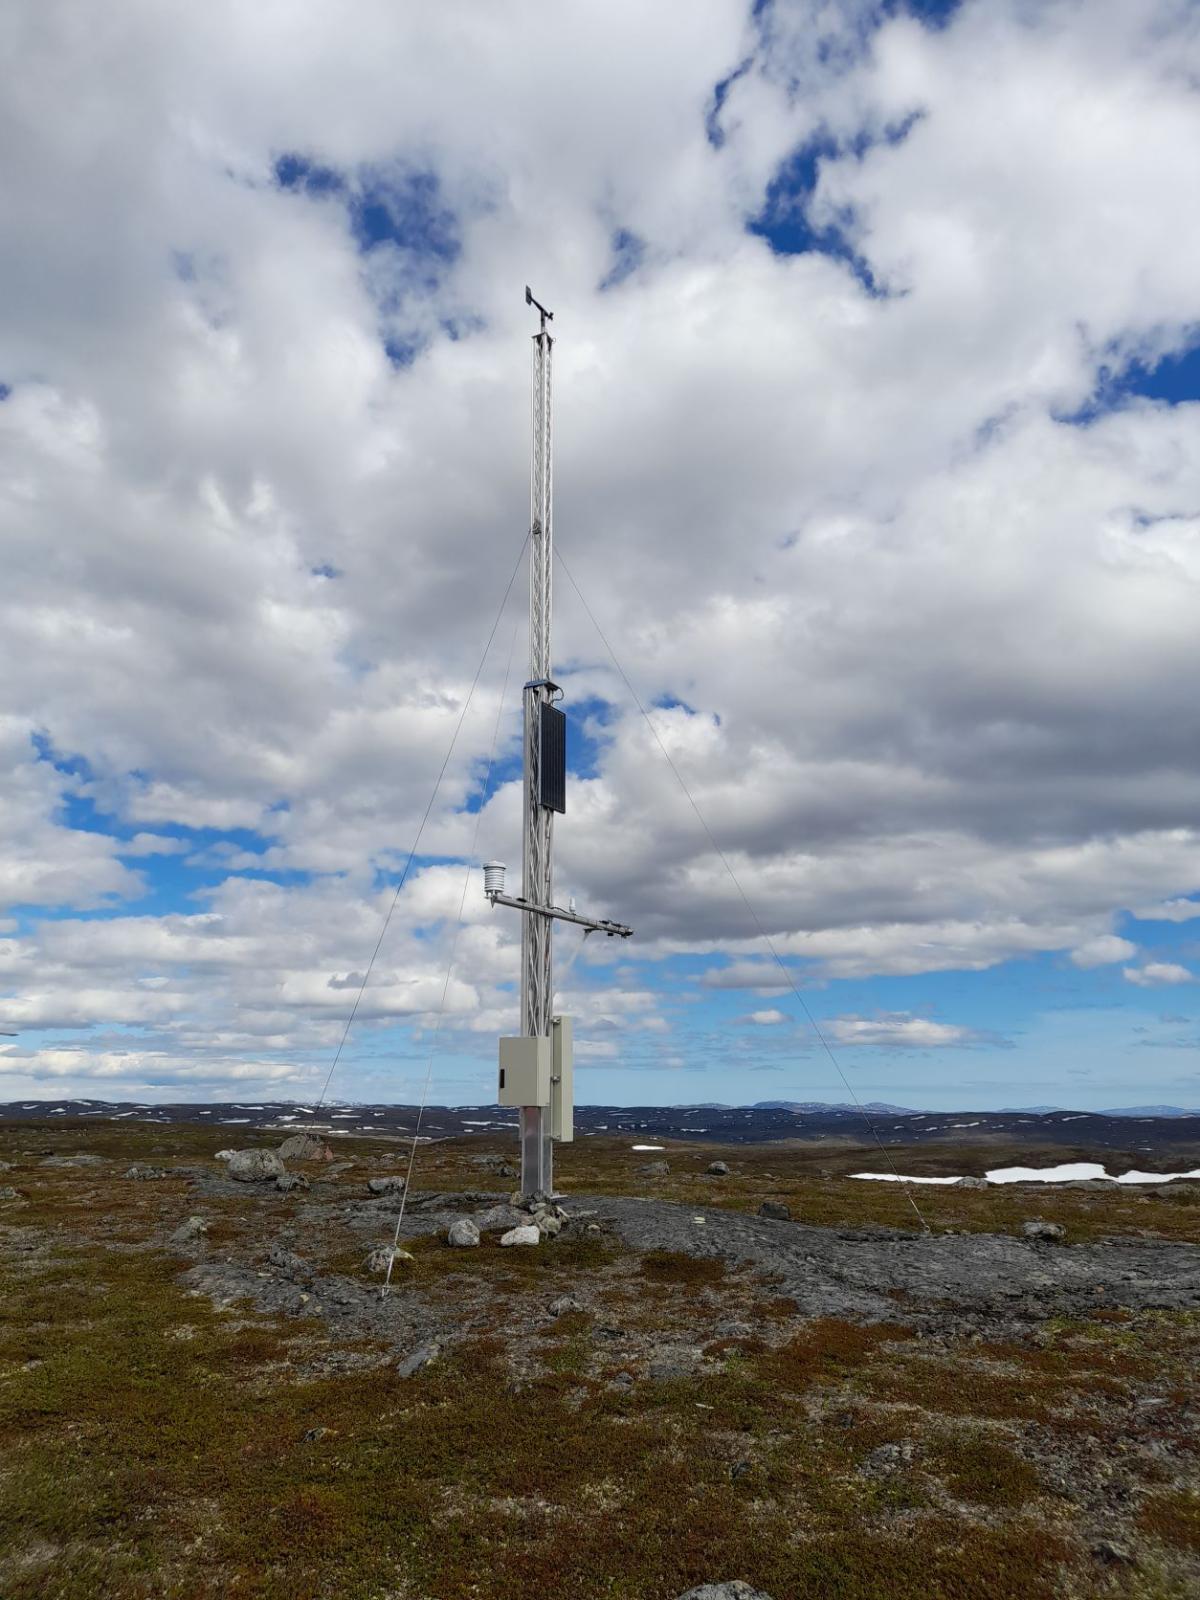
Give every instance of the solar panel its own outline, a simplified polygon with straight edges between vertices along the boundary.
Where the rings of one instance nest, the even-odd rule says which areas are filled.
[[[566,757],[566,716],[559,708],[544,701],[541,706],[540,751],[540,803],[545,807],[560,813],[565,813]]]

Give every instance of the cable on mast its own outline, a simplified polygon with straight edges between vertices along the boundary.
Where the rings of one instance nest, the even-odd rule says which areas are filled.
[[[338,1066],[401,893],[413,864],[421,840],[468,712],[510,594],[515,583],[530,535],[526,534],[509,579],[444,758],[400,878],[397,883],[377,940],[354,1001],[315,1108],[319,1110],[324,1103],[334,1072]]]

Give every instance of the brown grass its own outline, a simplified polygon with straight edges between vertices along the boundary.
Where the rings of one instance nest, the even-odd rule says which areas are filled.
[[[434,1238],[415,1242],[411,1291],[452,1308],[487,1306],[490,1326],[405,1382],[382,1347],[356,1342],[364,1366],[328,1375],[323,1360],[347,1349],[322,1321],[218,1312],[178,1282],[185,1261],[152,1248],[191,1209],[209,1216],[208,1252],[256,1267],[275,1228],[321,1196],[194,1199],[184,1176],[138,1184],[119,1176],[132,1160],[179,1166],[209,1159],[231,1130],[139,1128],[127,1123],[73,1128],[0,1125],[0,1150],[27,1202],[1,1221],[30,1235],[0,1233],[0,1590],[2,1600],[283,1600],[505,1600],[536,1589],[559,1600],[669,1600],[704,1580],[740,1575],[779,1600],[1053,1600],[1113,1587],[1088,1554],[1088,1510],[1051,1511],[1039,1456],[1070,1481],[1073,1453],[1112,1460],[1135,1487],[1128,1515],[1105,1508],[1105,1533],[1170,1562],[1171,1594],[1200,1590],[1195,1495],[1179,1486],[1194,1407],[1200,1319],[1186,1313],[1106,1317],[1048,1326],[1043,1343],[937,1344],[896,1323],[801,1322],[792,1303],[714,1258],[626,1251],[601,1235],[568,1235],[541,1250],[452,1250]],[[755,1208],[762,1198],[783,1198],[803,1221],[906,1223],[903,1196],[815,1170],[864,1157],[798,1147],[722,1153],[735,1169],[728,1179],[703,1178],[713,1147],[679,1147],[662,1192],[693,1204]],[[1112,1215],[1178,1238],[1195,1208],[1084,1194],[1053,1198],[1054,1213],[1081,1238]],[[697,1339],[707,1356],[697,1376],[647,1381],[647,1351],[723,1314],[752,1325],[745,1337]],[[636,1159],[616,1141],[586,1140],[561,1154],[560,1177],[572,1189],[627,1189]],[[371,1244],[334,1219],[295,1246],[321,1270],[357,1271]],[[1008,1195],[930,1195],[935,1221],[987,1227],[1028,1209]],[[486,1147],[461,1139],[420,1153],[422,1187],[486,1187],[466,1157]],[[354,1193],[395,1147],[357,1139],[338,1148],[357,1168],[324,1193]],[[861,1469],[872,1448],[905,1436],[918,1441],[913,1467],[884,1477]],[[112,1169],[39,1169],[38,1150],[111,1152]],[[584,1292],[589,1310],[548,1320],[546,1300],[567,1290]],[[1144,1420],[1130,1400],[1142,1392],[1168,1401]],[[616,1344],[594,1337],[606,1319],[625,1330]],[[1143,1434],[1158,1452],[1137,1457]]]

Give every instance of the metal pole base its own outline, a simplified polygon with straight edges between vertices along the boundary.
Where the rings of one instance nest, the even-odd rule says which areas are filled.
[[[539,1194],[549,1195],[553,1190],[553,1146],[549,1131],[549,1113],[546,1107],[522,1107],[519,1116],[519,1135],[521,1154],[521,1171],[520,1192],[524,1200]]]

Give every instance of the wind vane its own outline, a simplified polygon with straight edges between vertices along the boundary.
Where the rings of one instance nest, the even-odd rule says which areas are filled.
[[[530,666],[523,696],[524,718],[523,765],[524,810],[522,895],[518,897],[504,893],[505,865],[493,861],[484,866],[484,889],[489,901],[522,911],[521,1035],[499,1040],[498,1103],[519,1108],[522,1195],[549,1194],[553,1189],[553,1142],[573,1140],[573,1019],[553,1014],[552,923],[559,919],[591,931],[628,939],[634,930],[617,922],[585,916],[553,904],[553,815],[566,812],[566,716],[557,704],[563,693],[552,677],[551,633],[553,592],[552,457],[551,385],[553,340],[547,326],[554,316],[525,288],[525,301],[540,313],[540,331],[534,335],[532,431],[530,561]]]

